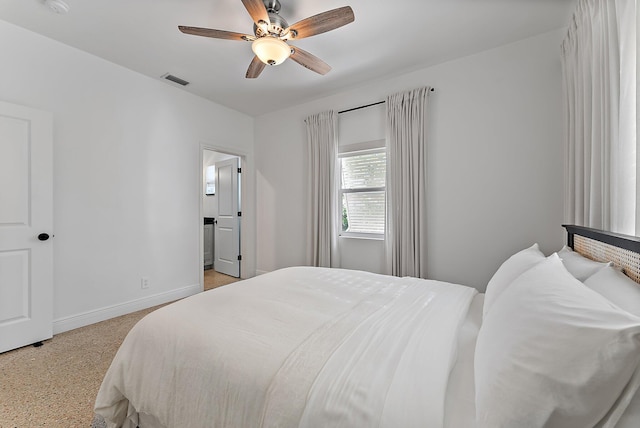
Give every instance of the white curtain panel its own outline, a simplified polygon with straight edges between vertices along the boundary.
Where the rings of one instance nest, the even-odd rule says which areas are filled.
[[[429,86],[392,95],[386,99],[387,119],[388,168],[387,183],[387,219],[386,240],[387,270],[393,275],[426,278],[427,270],[426,196],[427,176],[427,114]]]
[[[634,235],[636,219],[636,23],[635,0],[578,0],[575,12],[566,37],[561,46],[566,120],[565,137],[565,222]]]
[[[309,245],[307,256],[309,265],[323,267],[339,267],[338,236],[338,182],[337,178],[338,170],[338,164],[337,113],[332,110],[310,116],[305,119],[309,152],[308,161],[309,178],[308,225],[309,229],[308,233]]]

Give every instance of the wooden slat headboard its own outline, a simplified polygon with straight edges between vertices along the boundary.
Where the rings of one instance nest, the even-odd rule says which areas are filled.
[[[567,241],[567,245],[580,254],[590,259],[601,262],[611,262],[615,265],[623,269],[624,273],[636,282],[640,284],[640,238],[632,236],[595,229],[581,226],[571,225],[562,225],[568,232]]]

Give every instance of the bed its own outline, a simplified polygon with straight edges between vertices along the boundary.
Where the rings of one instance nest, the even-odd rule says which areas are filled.
[[[170,428],[177,427],[523,427],[640,427],[640,288],[623,271],[640,279],[640,239],[568,225],[568,247],[546,257],[535,244],[514,254],[500,266],[482,294],[469,287],[439,281],[394,277],[350,270],[302,267],[287,268],[189,297],[155,311],[143,318],[128,334],[106,374],[96,399],[95,412],[110,427]]]

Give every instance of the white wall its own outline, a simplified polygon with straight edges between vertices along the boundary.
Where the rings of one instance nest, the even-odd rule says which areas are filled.
[[[200,290],[201,261],[200,256],[202,220],[200,216],[201,173],[200,144],[242,150],[253,163],[253,119],[244,115],[46,38],[0,20],[0,50],[3,64],[0,68],[0,100],[54,112],[54,333]],[[255,259],[255,242],[248,242],[244,255],[248,265]],[[150,278],[150,288],[145,290],[140,287],[141,276]],[[250,224],[244,231],[248,237],[256,230]],[[255,271],[255,264],[248,269]]]
[[[564,240],[561,227],[563,207],[561,70],[559,48],[564,31],[558,30],[443,64],[371,83],[299,106],[257,117],[255,121],[256,147],[257,204],[258,208],[257,272],[269,271],[286,266],[304,264],[307,244],[306,233],[307,170],[306,133],[303,121],[306,116],[329,109],[341,110],[382,100],[389,94],[426,85],[437,88],[430,99],[429,123],[428,174],[429,209],[428,214],[428,271],[431,278],[470,285],[482,290],[501,262],[514,252],[537,241],[546,253],[558,249]],[[348,253],[349,268],[365,264],[372,252]],[[363,118],[362,128],[377,127],[378,123]]]

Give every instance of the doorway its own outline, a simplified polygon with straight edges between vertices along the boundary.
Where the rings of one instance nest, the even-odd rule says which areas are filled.
[[[202,174],[203,178],[202,187],[202,251],[201,266],[203,270],[203,286],[205,290],[232,282],[240,278],[241,251],[240,242],[241,220],[241,199],[242,189],[241,170],[243,162],[242,156],[203,147],[202,152]]]

